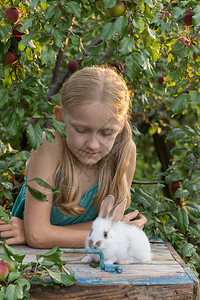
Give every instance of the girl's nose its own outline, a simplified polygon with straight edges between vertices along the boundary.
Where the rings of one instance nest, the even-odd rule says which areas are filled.
[[[99,143],[98,138],[94,136],[90,136],[87,142],[87,147],[91,149],[92,150],[98,149],[99,145]]]

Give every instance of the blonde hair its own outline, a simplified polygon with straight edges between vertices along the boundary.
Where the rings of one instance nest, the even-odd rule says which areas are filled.
[[[84,68],[74,73],[65,84],[61,100],[61,105],[64,111],[69,112],[81,105],[91,103],[95,101],[100,101],[111,107],[116,117],[126,121],[122,131],[118,134],[111,150],[102,160],[98,162],[98,190],[96,195],[93,200],[93,205],[100,205],[101,201],[109,194],[113,194],[116,203],[127,197],[127,208],[130,204],[130,192],[126,177],[126,171],[131,155],[132,134],[130,126],[126,118],[130,107],[130,101],[127,87],[123,79],[112,69],[104,67],[98,67],[97,66]],[[80,190],[78,164],[77,159],[69,149],[65,140],[63,140],[64,146],[64,154],[62,166],[61,165],[62,173],[59,187],[61,193],[57,198],[56,202],[61,211],[67,215],[74,216],[81,214],[85,211],[80,205],[81,194]]]

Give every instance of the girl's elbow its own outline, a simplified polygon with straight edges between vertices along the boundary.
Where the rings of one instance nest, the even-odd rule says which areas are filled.
[[[26,234],[26,241],[29,247],[33,248],[37,248],[40,249],[45,248],[44,241],[44,235],[43,238],[40,234],[34,233],[30,233],[32,234]]]

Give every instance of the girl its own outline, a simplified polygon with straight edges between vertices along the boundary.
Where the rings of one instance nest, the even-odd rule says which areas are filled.
[[[27,165],[26,176],[30,186],[47,195],[47,201],[42,202],[34,198],[27,189],[23,186],[13,208],[11,221],[11,225],[1,222],[0,227],[1,238],[8,238],[5,243],[10,244],[26,243],[33,248],[51,248],[55,246],[76,248],[84,246],[86,237],[90,230],[92,221],[96,218],[101,201],[109,194],[113,194],[117,202],[127,197],[129,207],[130,201],[130,189],[136,162],[136,151],[127,117],[130,105],[128,91],[124,81],[114,70],[102,67],[88,67],[74,73],[66,83],[64,87],[60,106],[56,106],[54,111],[56,119],[66,124],[66,139],[62,138],[60,134],[54,131],[55,143],[49,143],[44,134],[43,143],[36,151],[32,150],[30,159]],[[146,218],[139,214],[139,220],[132,220],[137,216],[138,210],[123,216],[123,221],[136,224],[141,227],[146,223]],[[52,186],[59,187],[60,193],[55,196],[48,190],[41,187],[34,181],[29,181],[38,176]]]

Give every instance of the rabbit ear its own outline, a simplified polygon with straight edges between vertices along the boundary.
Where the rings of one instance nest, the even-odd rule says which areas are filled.
[[[108,215],[108,217],[112,219],[112,221],[117,222],[121,220],[124,214],[127,199],[124,199],[122,200],[113,207],[110,211]]]
[[[108,195],[102,202],[100,208],[99,216],[102,218],[106,218],[106,217],[113,206],[114,202],[114,196],[112,195]]]

